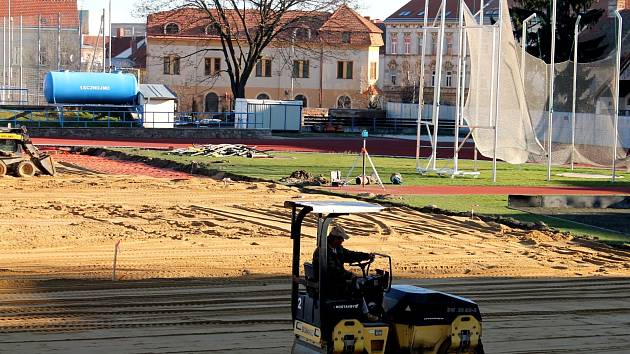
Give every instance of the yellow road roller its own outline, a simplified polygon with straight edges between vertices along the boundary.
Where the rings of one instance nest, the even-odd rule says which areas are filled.
[[[333,354],[385,354],[402,353],[429,354],[461,353],[480,354],[484,353],[481,340],[482,320],[478,305],[473,301],[454,295],[410,285],[393,285],[392,258],[384,254],[375,254],[369,259],[349,264],[357,268],[357,275],[348,281],[342,296],[331,287],[328,266],[331,249],[327,244],[328,229],[336,218],[346,215],[383,212],[385,208],[379,205],[365,202],[332,200],[328,201],[287,201],[284,206],[292,210],[291,238],[293,243],[291,308],[292,312],[294,340],[292,354],[312,354],[316,353]],[[317,231],[315,249],[318,254],[316,265],[308,261],[301,264],[300,255],[303,221],[308,214],[315,214]],[[371,267],[376,258],[387,269],[377,269]]]

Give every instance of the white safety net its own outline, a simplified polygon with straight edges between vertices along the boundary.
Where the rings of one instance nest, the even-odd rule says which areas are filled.
[[[614,105],[615,55],[594,63],[578,63],[577,68],[576,99],[576,116],[572,115],[574,62],[557,63],[555,67],[554,106],[551,149],[548,143],[550,65],[526,52],[523,69],[520,62],[521,48],[516,45],[508,12],[507,2],[503,0],[504,21],[501,27],[501,64],[496,66],[499,40],[498,27],[488,25],[480,26],[469,11],[464,12],[467,38],[470,50],[471,66],[470,88],[463,113],[468,126],[492,127],[497,113],[496,155],[498,159],[515,164],[531,161],[542,162],[547,160],[547,151],[551,150],[552,164],[556,165],[574,163],[596,166],[611,166],[614,159],[623,158],[626,154],[618,138],[617,150],[614,143],[616,138],[614,126],[615,118]],[[494,129],[474,129],[472,135],[481,154],[487,157],[494,156]],[[499,80],[498,96],[496,89],[497,76]]]
[[[518,56],[520,52],[516,46],[507,9],[505,15],[506,20],[501,27],[486,25],[480,26],[469,11],[464,12],[467,39],[470,50],[471,70],[468,96],[464,107],[463,116],[467,124],[472,130],[472,135],[478,149],[483,156],[494,157],[496,140],[496,157],[509,163],[518,164],[527,162],[530,155],[544,155],[544,149],[538,141],[534,131],[521,78]],[[498,53],[499,44],[501,48],[500,61]]]

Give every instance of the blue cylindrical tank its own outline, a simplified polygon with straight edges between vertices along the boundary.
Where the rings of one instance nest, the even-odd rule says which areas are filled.
[[[45,77],[44,82],[44,94],[48,103],[55,104],[90,104],[113,105],[134,105],[139,91],[138,83],[135,76],[131,74],[117,73],[101,73],[71,72],[65,71],[63,72],[48,72]]]

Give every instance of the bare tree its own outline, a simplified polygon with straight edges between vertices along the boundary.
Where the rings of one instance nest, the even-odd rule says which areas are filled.
[[[341,5],[353,1],[339,0],[174,0],[138,0],[137,11],[145,14],[163,10],[188,7],[202,11],[209,22],[214,35],[220,39],[222,53],[225,59],[227,67],[226,71],[230,79],[232,93],[235,98],[244,98],[246,84],[265,49],[273,43],[281,47],[289,43],[308,49],[310,43],[326,41],[326,35],[319,33],[312,33],[313,29],[317,29],[326,20],[328,13]],[[296,41],[299,30],[305,30],[308,35]]]

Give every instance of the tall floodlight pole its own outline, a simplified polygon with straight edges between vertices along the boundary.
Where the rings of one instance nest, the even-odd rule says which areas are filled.
[[[501,67],[502,61],[502,38],[504,15],[505,17],[504,11],[503,0],[500,1],[498,28],[497,62],[496,75],[495,98],[494,130],[493,155],[493,166],[492,179],[495,184],[497,180],[497,157],[498,137],[499,117],[500,109],[499,111],[500,104],[499,104]]]
[[[20,51],[19,62],[20,68],[19,72],[20,74],[19,78],[20,92],[20,103],[24,103],[23,100],[24,100],[23,93],[22,88],[23,90],[23,16],[20,16]]]
[[[418,100],[417,126],[416,143],[416,170],[420,169],[420,153],[422,120],[422,116],[424,108],[424,97],[425,75],[425,63],[426,53],[427,37],[428,15],[429,0],[425,0],[423,27],[421,59],[420,64],[421,65],[420,72]]]
[[[619,114],[620,74],[621,60],[622,38],[622,33],[623,21],[618,9],[615,12],[618,21],[617,32],[617,42],[616,65],[616,70],[614,78],[614,94],[613,98],[614,114],[614,134],[613,153],[612,176],[612,182],[616,182],[616,161],[618,142],[618,128]]]
[[[523,21],[522,28],[522,35],[521,39],[522,43],[521,54],[521,77],[524,84],[525,81],[525,64],[527,41],[527,30],[528,22],[537,17],[538,16],[534,13],[528,17]]]
[[[41,80],[41,68],[42,64],[41,45],[41,27],[42,19],[41,15],[38,15],[37,34],[37,64],[38,62],[37,69],[37,80]],[[37,93],[36,104],[38,105],[40,104],[40,100],[42,85],[37,85]]]
[[[453,176],[458,172],[458,161],[459,139],[459,134],[460,118],[462,113],[461,108],[460,101],[463,100],[464,93],[461,91],[464,84],[462,81],[463,74],[462,73],[463,60],[465,53],[463,46],[464,38],[463,27],[463,0],[460,0],[459,5],[459,25],[458,27],[459,31],[458,60],[456,98],[455,132],[454,147],[454,153],[453,157],[454,161]]]
[[[549,103],[548,126],[548,156],[547,177],[547,181],[551,181],[552,152],[552,135],[553,131],[554,95],[555,71],[555,58],[556,36],[556,27],[557,5],[557,0],[552,0],[552,25],[551,36],[552,34],[551,43],[551,59],[549,87]]]
[[[3,17],[3,85],[5,89],[6,87],[6,17]],[[2,95],[2,99],[4,102],[4,91],[3,90]]]
[[[432,121],[434,129],[433,135],[432,154],[432,169],[436,171],[437,153],[438,135],[441,92],[442,72],[445,30],[445,21],[447,0],[442,0],[440,28],[438,38],[439,43],[438,46],[436,69],[437,73],[436,83],[434,83],[434,100]]]
[[[109,18],[108,16],[109,24],[109,44],[108,48],[109,62],[109,72],[111,72],[112,68],[112,17],[112,5],[111,0],[109,2]]]
[[[106,56],[105,33],[106,17],[106,12],[105,8],[103,8],[102,19],[101,23],[102,21],[103,38],[102,59],[102,70],[104,74],[106,71]],[[111,43],[111,34],[109,40]]]
[[[576,121],[576,90],[577,78],[578,56],[578,46],[579,26],[581,19],[581,15],[578,15],[575,25],[574,30],[574,68],[573,72],[572,105],[572,113],[571,136],[571,153],[570,157],[571,169],[573,172],[574,168],[575,143]]]
[[[8,86],[10,89],[12,82],[12,46],[13,43],[12,38],[12,28],[11,5],[11,0],[9,0],[8,3],[8,59]],[[12,94],[10,90],[9,91],[9,100],[13,99],[12,98]]]

